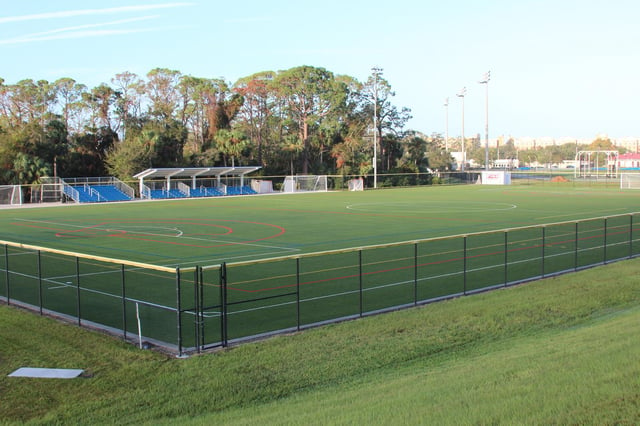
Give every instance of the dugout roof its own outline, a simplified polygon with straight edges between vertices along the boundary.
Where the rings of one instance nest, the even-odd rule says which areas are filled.
[[[250,166],[246,167],[205,167],[183,168],[149,168],[133,176],[139,180],[150,179],[192,178],[197,177],[205,178],[206,177],[218,177],[226,175],[238,176],[242,176],[258,170],[262,167],[254,166]]]

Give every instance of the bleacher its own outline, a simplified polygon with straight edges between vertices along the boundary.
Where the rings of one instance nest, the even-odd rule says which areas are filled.
[[[257,194],[257,192],[250,187],[248,186],[244,186],[238,187],[228,186],[227,189],[227,195],[250,195]]]
[[[159,189],[151,190],[150,193],[152,199],[170,199],[183,198],[187,198],[187,194],[184,193],[179,190],[174,188],[168,191],[165,189]]]
[[[202,188],[191,189],[190,194],[191,197],[206,197],[223,196],[224,194],[220,189],[213,187],[200,187]]]
[[[188,194],[176,188],[173,188],[168,191],[165,189],[154,189],[150,190],[150,195],[151,199],[165,199],[188,198],[215,197],[227,195],[248,195],[257,194],[257,192],[248,186],[235,187],[233,186],[226,186],[226,195],[221,188],[210,187],[190,188]]]
[[[200,167],[178,168],[151,168],[138,173],[133,177],[139,180],[139,195],[141,199],[151,199],[215,197],[229,195],[243,195],[258,194],[250,185],[246,185],[245,176],[260,169],[260,167],[253,166],[239,167],[232,166],[230,167]]]
[[[249,185],[244,185],[244,176],[260,168],[258,167],[212,167],[214,168],[161,169],[149,169],[136,175],[140,181],[138,196],[142,199],[174,199],[228,196],[251,195],[259,193]],[[113,177],[86,177],[84,178],[68,178],[60,180],[65,198],[80,203],[90,203],[128,201],[136,198],[136,191],[124,183]],[[143,179],[152,177],[157,178],[146,185]],[[220,177],[225,176],[224,182]],[[161,176],[164,180],[156,179]]]
[[[75,188],[78,191],[79,195],[79,199],[75,201],[82,203],[98,202],[99,200],[98,196],[91,193],[90,187],[79,186]]]
[[[133,199],[133,190],[116,179],[112,178],[106,184],[104,179],[94,183],[89,183],[89,177],[82,179],[74,179],[69,182],[63,180],[63,192],[68,198],[76,202],[81,203],[113,202],[118,201],[128,201]],[[128,190],[131,196],[124,192]]]
[[[110,185],[82,185],[80,186],[74,186],[79,195],[79,199],[74,201],[81,203],[128,201],[132,199],[114,186]]]
[[[68,197],[79,203],[115,202],[116,201],[128,201],[133,199],[112,185],[88,185],[66,185],[64,192]],[[165,189],[155,189],[150,191],[151,199],[176,199],[192,197],[217,197],[227,195],[232,196],[257,194],[257,192],[248,186],[237,187],[229,186],[226,189],[226,195],[221,189],[213,187],[203,187],[195,189],[191,189],[189,195],[174,187],[168,191]]]
[[[116,187],[112,185],[91,185],[91,187],[95,189],[105,201],[128,201],[132,199],[132,198],[120,190]]]

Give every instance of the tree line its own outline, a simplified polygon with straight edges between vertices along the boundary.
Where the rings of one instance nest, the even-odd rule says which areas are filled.
[[[365,82],[318,67],[300,66],[288,70],[260,72],[240,79],[232,84],[221,79],[199,78],[162,68],[153,69],[143,77],[130,72],[117,73],[110,81],[91,88],[70,78],[61,78],[55,81],[25,79],[11,85],[0,78],[0,184],[27,184],[37,182],[41,176],[76,177],[115,176],[124,180],[147,168],[246,165],[261,165],[263,175],[306,174],[366,175],[373,170],[373,135],[377,132],[378,168],[380,172],[403,171],[424,171],[428,167],[446,169],[451,167],[451,157],[445,152],[441,135],[429,137],[405,128],[411,114],[410,108],[394,106],[392,100],[394,93],[389,82],[378,74],[369,76]],[[373,128],[375,110],[377,130]]]
[[[350,76],[337,75],[321,67],[301,66],[282,71],[265,71],[241,78],[233,84],[222,79],[200,78],[163,68],[153,69],[143,77],[127,71],[115,75],[110,81],[91,88],[68,77],[53,81],[25,79],[9,85],[0,77],[0,184],[29,184],[37,182],[42,176],[79,177],[114,176],[124,180],[149,167],[182,167],[246,165],[261,166],[261,174],[269,176],[292,174],[329,174],[362,177],[373,172],[373,140],[377,142],[377,171],[383,173],[412,173],[433,170],[452,170],[454,161],[445,146],[460,151],[460,137],[445,141],[440,133],[428,135],[404,127],[411,118],[411,109],[393,105],[394,92],[389,82],[378,73],[373,73],[363,83]],[[489,158],[516,158],[546,162],[569,159],[578,146],[548,147],[519,153],[510,139],[503,147],[491,148]],[[468,157],[483,165],[485,152],[479,136],[464,140]]]

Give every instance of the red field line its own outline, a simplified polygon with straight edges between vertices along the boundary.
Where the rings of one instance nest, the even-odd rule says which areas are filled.
[[[317,284],[331,282],[363,276],[367,276],[392,272],[423,267],[443,264],[477,258],[505,254],[505,250],[491,252],[463,257],[459,257],[430,262],[422,263],[417,265],[413,265],[394,268],[377,270],[360,274],[354,274],[309,281],[301,282],[299,286]],[[235,291],[247,293],[257,293],[295,287],[299,284],[289,284],[278,286],[251,290],[234,287],[231,283],[228,288]],[[604,234],[575,239],[571,239],[557,242],[545,243],[544,246],[547,247],[564,244],[572,243],[600,238],[604,238]],[[529,246],[506,250],[507,253],[525,250],[537,249],[543,247],[542,243]],[[607,234],[608,236],[627,233],[623,231]]]
[[[129,220],[107,221],[77,229],[71,230],[40,225],[20,223],[15,223],[13,225],[33,228],[49,230],[56,232],[56,237],[65,238],[90,238],[101,235],[106,237],[110,237],[151,242],[155,243],[198,248],[209,248],[220,247],[253,243],[279,237],[286,233],[286,229],[278,225],[266,223],[247,221],[216,219],[216,221],[222,222],[239,223],[264,226],[274,228],[277,232],[273,234],[262,238],[217,244],[197,244],[163,240],[152,238],[146,238],[139,234],[133,233],[126,230],[111,230],[107,232],[96,228],[113,224],[138,224],[142,225],[153,224],[181,224],[221,228],[227,231],[224,233],[211,233],[189,234],[187,235],[203,235],[212,236],[229,235],[233,233],[233,228],[226,226],[212,223],[196,222],[191,219],[172,219],[174,220],[139,221]]]

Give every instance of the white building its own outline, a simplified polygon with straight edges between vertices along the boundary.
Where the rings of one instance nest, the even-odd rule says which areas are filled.
[[[636,168],[640,168],[640,153],[625,153],[627,154],[622,154],[618,156],[618,168],[621,169]]]
[[[499,169],[511,170],[512,169],[517,168],[521,165],[520,164],[518,159],[496,159],[498,160],[494,160],[492,164],[492,168]]]

